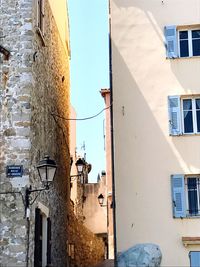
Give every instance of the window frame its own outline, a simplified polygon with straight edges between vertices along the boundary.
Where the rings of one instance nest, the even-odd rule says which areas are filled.
[[[200,57],[200,55],[193,55],[193,45],[192,40],[193,42],[192,35],[192,31],[197,30],[199,30],[200,32],[200,27],[195,27],[190,29],[186,28],[183,28],[177,29],[178,33],[177,35],[178,47],[178,57],[181,58],[187,58],[196,57]],[[187,31],[188,33],[188,45],[189,55],[187,56],[181,56],[180,47],[180,43],[181,41],[180,36],[180,32],[182,32],[183,31]]]
[[[186,175],[184,176],[185,188],[185,193],[186,209],[186,216],[189,217],[200,217],[200,175]],[[189,213],[189,202],[188,191],[189,193],[188,184],[188,179],[192,179],[190,178],[195,178],[197,181],[198,179],[197,184],[197,203],[198,213],[196,214]]]
[[[196,96],[194,96],[182,97],[180,95],[181,103],[181,107],[180,105],[181,113],[180,111],[181,116],[182,130],[183,134],[186,135],[196,134],[200,134],[200,130],[198,133],[197,120],[197,116],[196,111],[197,113],[196,104],[196,99],[200,99],[200,95]],[[183,101],[188,99],[192,101],[192,116],[193,128],[193,132],[188,133],[186,132],[185,131],[184,116]]]

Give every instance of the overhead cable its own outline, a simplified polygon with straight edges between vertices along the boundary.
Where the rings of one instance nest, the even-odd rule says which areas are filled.
[[[81,118],[66,118],[54,113],[52,113],[50,114],[54,117],[55,116],[62,119],[67,120],[78,121],[82,121],[92,119],[98,116],[104,111],[108,109],[113,105],[111,103],[111,105],[101,110],[101,111],[94,115],[89,117]]]

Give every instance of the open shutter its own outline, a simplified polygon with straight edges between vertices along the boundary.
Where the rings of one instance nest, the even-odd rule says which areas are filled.
[[[39,29],[40,27],[40,18],[39,20],[40,16],[40,0],[36,0],[36,16],[37,14],[36,20],[36,24]]]
[[[170,96],[168,97],[168,101],[169,119],[169,127],[170,135],[178,135],[182,134],[181,119],[180,99],[180,96]]]
[[[51,265],[51,222],[50,218],[47,218],[47,267]]]
[[[41,10],[41,29],[43,35],[44,33],[44,21],[45,11],[44,0],[40,0]]]
[[[177,53],[177,35],[176,26],[165,26],[165,34],[166,48],[167,58],[176,58],[178,56]]]
[[[177,218],[181,218],[186,217],[185,197],[185,192],[184,179],[184,175],[172,175],[171,177],[172,195],[173,214],[174,217]]]
[[[35,213],[35,241],[34,246],[35,244],[34,253],[34,267],[42,267],[42,216],[39,208],[36,208]]]
[[[198,251],[194,251],[189,253],[190,261],[190,266],[193,267],[200,267],[200,252]]]

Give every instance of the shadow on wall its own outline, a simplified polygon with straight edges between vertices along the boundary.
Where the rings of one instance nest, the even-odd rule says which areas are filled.
[[[115,149],[116,156],[120,154],[120,160],[120,164],[116,164],[116,173],[121,177],[128,176],[134,178],[135,169],[140,170],[140,177],[145,177],[152,176],[145,180],[147,188],[149,184],[162,182],[163,177],[158,177],[161,171],[168,174],[168,187],[169,201],[170,199],[170,176],[177,169],[181,171],[181,165],[169,144],[159,125],[160,122],[156,119],[146,100],[142,94],[141,89],[137,84],[116,47],[114,43],[112,43],[112,50],[115,55],[113,58],[113,88],[121,88],[120,98],[116,96],[114,91],[114,131],[118,133],[115,136],[115,142],[117,145]],[[129,179],[130,185],[124,183],[120,183],[120,186],[125,186],[128,194],[132,194],[134,186],[134,179]],[[159,192],[156,192],[157,188],[155,186],[155,192],[162,200],[162,188],[159,188]],[[124,195],[124,203],[120,203],[121,206],[125,205],[124,210],[126,209],[126,195]],[[150,208],[152,204],[151,200],[147,199],[146,205]],[[154,102],[156,97],[162,97],[162,92],[157,96],[151,96]],[[158,204],[160,209],[160,203],[153,203],[153,207],[156,209]],[[166,103],[166,107],[164,112],[168,113],[168,108]],[[141,181],[141,186],[144,186],[144,180]],[[124,170],[128,170],[128,174],[122,171]],[[120,192],[124,192],[122,187]],[[119,159],[117,158],[114,160],[118,161]],[[123,169],[119,167],[123,165]],[[166,123],[168,126],[168,119]],[[123,143],[121,139],[125,140]],[[168,162],[167,165],[164,163]]]
[[[190,163],[184,162],[185,156],[180,147],[179,155],[171,142],[172,139],[181,140],[182,137],[170,137],[168,132],[164,134],[159,124],[164,122],[159,120],[159,116],[155,118],[155,112],[161,112],[166,114],[166,118],[168,118],[168,109],[166,100],[166,107],[156,107],[155,105],[153,110],[141,92],[142,90],[135,81],[134,76],[130,71],[114,43],[112,43],[112,52],[115,56],[113,58],[113,88],[118,88],[121,92],[114,90],[114,104],[113,108],[114,120],[114,125],[115,147],[115,166],[116,176],[115,180],[116,186],[116,195],[117,207],[120,211],[120,217],[123,218],[123,225],[119,226],[120,231],[125,227],[134,227],[134,213],[130,212],[128,217],[126,212],[132,208],[130,203],[134,196],[134,207],[137,211],[137,217],[149,222],[148,224],[141,224],[140,229],[144,236],[136,236],[140,233],[131,232],[142,242],[148,242],[153,238],[151,234],[155,232],[155,221],[159,226],[159,233],[156,233],[154,242],[160,243],[161,251],[166,252],[166,248],[170,246],[170,242],[165,238],[166,223],[162,221],[161,214],[163,210],[167,218],[172,218],[172,211],[171,190],[170,175],[178,173],[184,173],[182,162],[190,167]],[[150,198],[144,196],[144,186],[149,189],[154,197]],[[157,101],[157,98],[163,98],[162,93],[162,88],[160,88],[161,92],[158,96],[152,95],[152,101]],[[130,248],[133,245],[130,238],[125,245]],[[173,224],[174,220],[168,220],[167,224]],[[168,129],[168,119],[166,121],[166,129]],[[161,245],[160,241],[163,234],[163,241]],[[191,144],[187,143],[188,149]],[[166,198],[168,202],[166,205]]]
[[[145,80],[152,79],[152,75],[151,70],[148,70],[149,62],[150,60],[152,69],[157,68],[159,75],[155,75],[155,87],[163,77],[166,81],[165,75],[172,71],[169,86],[169,96],[173,90],[173,95],[200,94],[200,82],[199,82],[200,64],[199,58],[185,59],[167,59],[169,66],[168,70],[166,66],[166,73],[164,72],[160,73],[159,68],[156,64],[157,59],[153,60],[153,58],[155,47],[151,44],[147,47],[143,47],[145,45],[140,42],[138,46],[142,46],[141,52],[138,48],[137,54],[144,52],[143,48],[148,50],[146,52],[147,56],[145,60],[147,64],[143,62],[138,62],[138,69]],[[134,34],[132,30],[136,25],[140,27],[138,23],[138,19],[141,14],[145,13],[144,25],[151,25],[161,43],[163,48],[160,52],[164,56],[165,49],[164,42],[164,27],[166,24],[166,12],[176,12],[177,8],[179,7],[180,3],[172,1],[164,1],[163,5],[161,1],[144,1],[146,0],[137,1],[123,0],[115,0],[113,5],[115,5],[119,8],[122,15],[120,19],[122,24],[124,23],[129,28],[128,31]],[[185,166],[185,171],[192,172],[194,165],[198,166],[198,162],[200,161],[200,154],[198,151],[194,151],[194,147],[198,147],[200,140],[200,136],[182,136],[180,137],[171,137],[167,142],[171,140],[173,144],[173,154],[176,149],[176,157],[178,156],[181,161],[181,167]],[[182,17],[186,17],[189,9],[191,14],[192,12],[197,15],[197,2],[193,6],[191,3],[185,3],[187,6],[183,9]],[[160,88],[153,97],[157,102],[158,108],[163,99],[163,95],[162,88]],[[125,39],[127,45],[129,39],[127,30],[122,35],[118,41],[120,44]],[[138,8],[138,12],[136,14],[135,20],[133,20],[133,13],[131,7]],[[135,59],[134,51],[133,52],[129,50],[130,57],[129,58],[130,61]],[[165,100],[166,104],[166,113],[168,117],[167,102],[167,95]],[[163,56],[163,62],[158,63],[163,64],[167,66],[165,58]],[[148,36],[145,40],[147,41],[149,37],[152,37],[148,31]],[[166,121],[166,128],[168,128],[168,121]],[[145,30],[142,34],[143,42],[144,40],[143,36],[145,32]],[[172,14],[172,18],[178,17]],[[126,75],[126,71],[124,71],[123,76]],[[172,21],[173,25],[177,21]],[[120,69],[120,73],[124,70]],[[188,74],[188,70],[190,70],[190,74]],[[135,42],[138,42],[135,37]],[[130,83],[128,79],[126,82]],[[123,14],[123,8],[124,10],[124,17]],[[128,15],[131,19],[127,18]],[[158,96],[158,95],[160,95],[160,100]],[[138,60],[138,56],[136,60]]]

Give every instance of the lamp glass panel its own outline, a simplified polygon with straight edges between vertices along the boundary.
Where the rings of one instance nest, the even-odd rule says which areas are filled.
[[[82,173],[83,169],[83,165],[77,165],[77,167],[78,173]]]
[[[56,170],[56,168],[55,167],[47,166],[47,176],[48,182],[52,182],[54,178]]]
[[[46,181],[46,166],[41,166],[43,167],[38,168],[38,171],[42,182]]]
[[[98,197],[99,204],[102,205],[103,205],[104,199],[104,197]]]
[[[43,166],[39,168],[38,169],[40,176],[42,182],[52,182],[55,175],[56,169],[55,167],[47,166]]]

